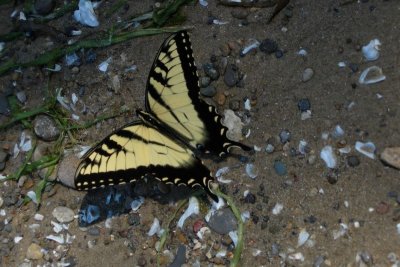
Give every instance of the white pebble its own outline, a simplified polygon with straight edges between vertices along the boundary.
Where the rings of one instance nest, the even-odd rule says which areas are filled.
[[[309,239],[310,235],[306,230],[307,229],[302,229],[299,234],[297,247],[300,247],[305,244],[308,239]]]
[[[74,215],[75,215],[72,209],[66,207],[60,206],[58,206],[53,210],[52,215],[56,218],[58,222],[63,223],[68,223],[74,220]]]
[[[38,213],[37,212],[34,216],[34,219],[37,221],[42,221],[44,218],[44,216]]]
[[[370,142],[362,143],[364,142],[357,141],[355,145],[355,149],[359,152],[368,157],[372,159],[375,159],[375,153],[374,155],[376,148],[374,144],[375,143]]]
[[[365,59],[368,61],[373,61],[379,58],[379,47],[381,44],[381,42],[377,39],[373,39],[366,45],[362,47],[362,51]]]
[[[283,204],[279,203],[276,203],[276,204],[272,210],[272,212],[275,216],[276,215],[280,214],[283,209]]]
[[[189,203],[188,207],[182,215],[179,220],[177,224],[178,227],[182,229],[182,228],[184,224],[185,220],[193,214],[199,214],[200,210],[199,203],[197,199],[198,198],[192,197],[189,199]]]
[[[335,155],[331,146],[326,146],[321,150],[320,155],[321,159],[325,162],[327,167],[332,169],[336,167],[337,162],[336,155]]]

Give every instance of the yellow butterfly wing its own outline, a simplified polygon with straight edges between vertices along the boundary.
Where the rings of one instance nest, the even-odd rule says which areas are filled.
[[[133,183],[147,175],[151,175],[165,183],[179,185],[183,184],[190,187],[201,186],[215,200],[219,199],[210,191],[210,184],[213,179],[209,171],[202,163],[199,159],[195,157],[190,149],[177,142],[171,137],[161,132],[157,127],[146,124],[140,121],[136,121],[121,128],[107,137],[95,147],[87,153],[77,169],[75,177],[75,187],[79,190],[87,190],[110,185],[129,183]]]
[[[173,133],[193,149],[199,150],[203,152],[211,152],[218,155],[222,155],[229,152],[229,149],[234,146],[238,146],[245,150],[250,150],[250,147],[244,145],[230,140],[226,137],[227,128],[221,124],[221,117],[213,106],[209,105],[199,97],[200,90],[198,77],[188,33],[185,31],[181,31],[165,40],[157,55],[150,72],[147,84],[146,101],[146,110],[169,128],[169,131]]]

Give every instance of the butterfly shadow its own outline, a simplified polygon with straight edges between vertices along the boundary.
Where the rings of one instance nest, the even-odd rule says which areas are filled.
[[[145,198],[154,200],[155,201],[162,205],[180,201],[178,200],[186,199],[196,192],[194,189],[184,186],[167,185],[159,181],[152,177],[147,177],[133,184],[123,184],[94,189],[87,192],[82,201],[82,203],[78,213],[78,221],[79,227],[87,227],[100,222],[104,221],[109,218],[126,214],[140,207]],[[206,193],[202,191],[202,196],[206,197]]]

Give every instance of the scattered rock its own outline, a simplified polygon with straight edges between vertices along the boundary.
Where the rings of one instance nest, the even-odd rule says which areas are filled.
[[[311,109],[311,105],[309,99],[307,98],[303,98],[305,99],[300,99],[298,102],[298,107],[301,112],[305,112]]]
[[[33,243],[28,247],[26,255],[28,259],[34,260],[38,260],[42,258],[43,256],[42,248],[38,245],[34,243]]]
[[[246,19],[248,17],[249,13],[247,10],[248,9],[233,9],[231,13],[232,17],[239,19]]]
[[[302,81],[305,82],[310,81],[314,74],[314,72],[312,68],[306,68],[303,72],[302,77]]]
[[[289,131],[285,129],[286,130],[282,130],[279,135],[280,140],[282,144],[284,144],[290,141],[291,137],[291,135],[290,131]]]
[[[63,223],[68,223],[74,220],[74,215],[75,217],[74,211],[69,208],[61,206],[58,206],[53,210],[52,215],[56,218],[58,222]]]
[[[283,176],[287,174],[287,172],[286,165],[282,162],[278,160],[277,159],[274,163],[274,167],[273,165],[275,171],[279,176]]]
[[[36,12],[40,15],[44,16],[49,14],[50,13],[51,13],[54,8],[56,3],[55,0],[36,0],[34,4],[34,8]]]
[[[225,84],[229,87],[233,87],[238,83],[239,79],[239,71],[237,66],[233,64],[228,64],[224,75],[224,80]]]
[[[1,171],[5,168],[5,164],[7,160],[8,156],[8,154],[2,149],[0,149],[0,171]]]
[[[200,89],[200,92],[203,96],[208,97],[213,97],[217,92],[216,88],[214,86],[210,85],[206,87]]]
[[[209,86],[211,82],[211,81],[210,77],[206,76],[202,77],[201,77],[199,81],[201,89],[202,88],[204,88]]]
[[[59,136],[60,134],[60,130],[53,119],[51,117],[44,115],[37,115],[34,121],[34,131],[37,136],[45,141],[52,141],[56,140]]]
[[[219,69],[216,69],[212,63],[207,63],[203,65],[203,68],[206,75],[212,80],[217,80],[219,78],[220,74],[218,70]]]
[[[348,166],[353,167],[355,167],[359,165],[360,163],[360,161],[358,157],[354,155],[355,156],[348,156],[347,158],[347,162]]]
[[[186,261],[186,246],[182,245],[181,244],[178,248],[177,253],[173,261],[169,266],[170,267],[181,267]]]
[[[237,222],[235,217],[232,212],[229,208],[225,208],[215,212],[210,218],[208,225],[211,229],[219,234],[227,234],[231,231],[235,230],[237,226]]]
[[[260,45],[259,47],[260,51],[264,52],[268,54],[270,54],[275,53],[278,49],[278,44],[273,40],[266,38],[268,39],[263,40]]]
[[[400,147],[392,147],[388,148],[385,148],[383,152],[381,154],[381,160],[388,164],[389,165],[398,169],[400,169]]]
[[[25,91],[17,91],[19,92],[15,92],[17,93],[15,94],[18,100],[19,101],[21,101],[19,102],[23,104],[27,101],[27,97]]]

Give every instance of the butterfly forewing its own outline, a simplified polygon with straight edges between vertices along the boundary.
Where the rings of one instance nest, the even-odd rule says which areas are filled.
[[[226,136],[227,128],[221,124],[221,116],[218,115],[214,107],[209,105],[202,100],[199,95],[200,90],[199,85],[199,81],[188,33],[183,31],[173,35],[165,41],[158,53],[154,62],[148,78],[146,98],[146,110],[173,131],[193,149],[201,147],[206,151],[212,152],[218,155],[227,153],[232,146],[239,146],[246,150],[250,149],[246,146],[229,140]]]

